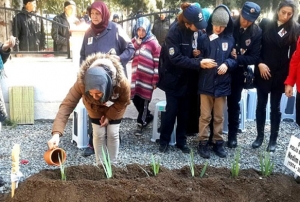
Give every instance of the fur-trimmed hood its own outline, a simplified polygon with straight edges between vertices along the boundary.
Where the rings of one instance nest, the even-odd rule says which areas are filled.
[[[83,61],[79,72],[77,77],[79,82],[85,85],[85,84],[84,80],[86,71],[90,68],[96,66],[104,66],[104,68],[108,73],[111,76],[113,87],[118,86],[120,86],[120,82],[125,78],[126,78],[123,70],[123,67],[119,61],[114,58],[114,56],[103,53],[96,53],[98,54],[93,54],[87,57],[85,61]],[[108,68],[108,72],[107,70],[106,68]]]

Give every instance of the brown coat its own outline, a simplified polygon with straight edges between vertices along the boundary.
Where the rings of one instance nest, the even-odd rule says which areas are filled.
[[[87,110],[89,117],[95,119],[99,119],[103,116],[111,120],[117,120],[122,118],[125,112],[126,108],[130,103],[130,85],[127,79],[124,74],[122,65],[112,57],[105,54],[99,53],[89,56],[82,64],[78,76],[77,80],[71,88],[63,101],[60,106],[52,127],[52,134],[56,133],[60,133],[62,135],[67,122],[70,115],[74,110],[81,98]],[[84,75],[87,70],[95,61],[99,64],[103,64],[111,70],[115,67],[116,76],[117,77],[113,78],[115,84],[113,88],[113,94],[109,99],[113,104],[109,106],[108,102],[104,103],[93,99],[89,94],[85,92]]]

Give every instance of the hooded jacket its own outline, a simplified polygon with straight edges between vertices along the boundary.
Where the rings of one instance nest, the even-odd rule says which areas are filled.
[[[158,64],[160,52],[161,48],[157,40],[150,30],[151,26],[150,21],[145,17],[141,17],[137,20],[136,29],[136,34],[138,29],[138,28],[142,27],[146,32],[146,36],[142,40],[140,44],[137,40],[139,38],[137,34],[132,40],[135,49],[136,49],[132,63],[131,91],[131,98],[137,95],[146,100],[152,100],[152,95],[154,88],[158,81]]]
[[[100,120],[103,115],[110,120],[118,120],[122,118],[125,112],[126,108],[130,103],[130,86],[127,79],[124,74],[122,65],[115,59],[111,56],[106,54],[98,53],[99,54],[94,54],[88,57],[82,64],[79,71],[77,80],[71,88],[63,101],[60,106],[52,127],[52,134],[57,133],[63,134],[64,129],[68,120],[68,118],[75,108],[81,98],[91,119],[98,119]],[[88,69],[95,67],[103,67],[112,82],[112,88],[111,92],[103,92],[105,97],[106,98],[100,100],[96,100],[90,95],[86,86],[85,79],[85,75]],[[107,97],[108,93],[110,96]]]
[[[228,9],[225,5],[220,5],[215,8],[208,21],[208,25],[206,30],[206,34],[202,35],[199,40],[199,44],[201,53],[201,58],[207,58],[214,59],[217,63],[217,67],[208,69],[201,69],[199,74],[198,93],[200,94],[204,94],[216,97],[220,97],[230,95],[231,91],[231,73],[236,67],[237,61],[231,58],[231,52],[235,44],[235,41],[233,37],[233,21],[230,17],[226,27],[223,32],[213,39],[213,26],[211,22],[213,14],[218,8],[223,7],[227,11],[229,16],[231,15]],[[222,75],[218,75],[218,67],[224,63],[227,65],[228,69],[226,73]]]

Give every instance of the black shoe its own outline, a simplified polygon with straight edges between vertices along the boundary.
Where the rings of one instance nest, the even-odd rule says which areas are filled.
[[[216,141],[215,145],[213,146],[213,150],[217,156],[222,157],[220,158],[225,158],[227,155],[224,148],[223,143],[224,145],[224,141],[220,140],[222,141]]]
[[[255,148],[259,148],[262,144],[263,142],[263,138],[257,137],[256,139],[252,144],[252,148],[257,149]]]
[[[237,146],[237,141],[233,140],[228,140],[227,145],[228,148],[236,148]]]
[[[275,144],[273,143],[274,144],[269,143],[269,145],[267,147],[266,151],[271,152],[275,152],[276,146],[276,142]]]
[[[94,149],[90,147],[88,147],[84,150],[83,155],[85,157],[90,156],[94,154],[95,154]]]
[[[169,147],[169,145],[167,144],[161,144],[159,147],[159,151],[163,153],[166,153],[168,151]]]
[[[138,123],[137,125],[137,129],[135,131],[135,135],[137,136],[141,136],[143,131],[143,127],[144,128],[142,124]]]
[[[210,153],[209,148],[208,141],[200,141],[198,147],[198,152],[202,158],[209,159],[210,157]]]
[[[236,148],[237,146],[237,134],[228,134],[228,138],[227,147],[232,148]]]
[[[152,114],[148,114],[146,118],[146,120],[147,124],[151,123],[153,121],[154,117]]]
[[[5,184],[5,182],[1,176],[0,178],[0,187],[4,186]]]
[[[190,149],[186,144],[184,145],[176,145],[176,147],[182,151],[184,153],[190,153]]]

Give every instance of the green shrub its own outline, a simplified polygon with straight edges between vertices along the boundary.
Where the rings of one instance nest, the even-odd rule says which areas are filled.
[[[240,162],[239,164],[240,158],[240,150],[242,149],[238,148],[236,151],[235,156],[234,154],[234,159],[232,163],[231,170],[231,176],[235,178],[236,177],[239,175],[240,167]]]
[[[200,174],[200,178],[202,178],[204,175],[207,169],[208,163],[207,161],[206,161],[203,168],[202,169]]]
[[[152,155],[152,163],[151,164],[154,175],[155,176],[159,173],[160,165],[159,160],[155,160],[153,153]]]
[[[192,148],[190,152],[189,164],[192,177],[194,177],[194,172],[195,174],[194,168],[195,164],[194,163],[194,154]]]
[[[260,154],[260,162],[261,174],[264,176],[270,176],[272,173],[274,168],[274,164],[271,160],[270,152],[264,151]]]

